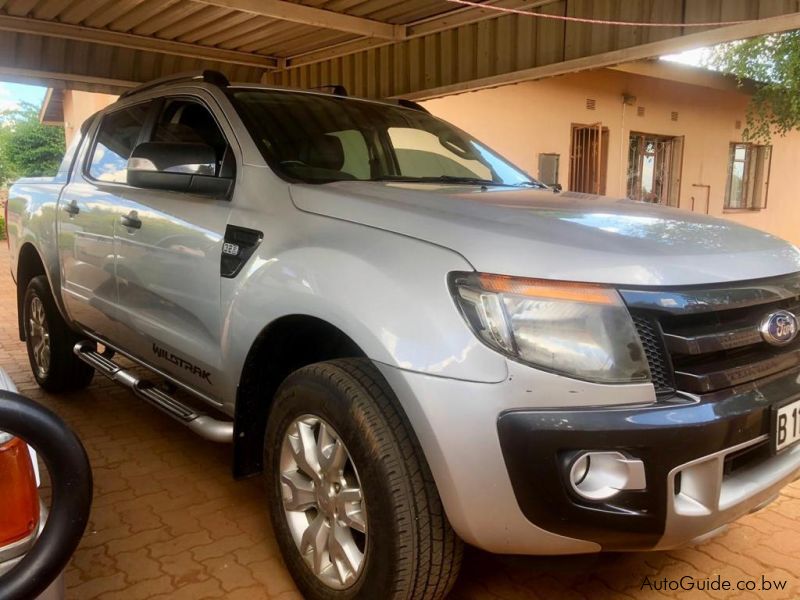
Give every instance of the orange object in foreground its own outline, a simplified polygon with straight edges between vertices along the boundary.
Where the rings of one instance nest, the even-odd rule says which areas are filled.
[[[0,446],[0,547],[28,537],[37,527],[39,519],[39,500],[34,471],[27,445],[20,439],[14,438]]]

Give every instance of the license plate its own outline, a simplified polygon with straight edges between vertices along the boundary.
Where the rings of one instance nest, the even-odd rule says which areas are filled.
[[[800,399],[787,404],[775,408],[773,423],[773,448],[776,453],[800,441]]]

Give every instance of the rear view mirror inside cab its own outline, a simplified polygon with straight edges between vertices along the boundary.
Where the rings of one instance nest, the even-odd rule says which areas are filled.
[[[439,143],[444,147],[455,154],[460,158],[467,160],[477,160],[477,157],[471,147],[462,139],[450,133],[438,136]]]

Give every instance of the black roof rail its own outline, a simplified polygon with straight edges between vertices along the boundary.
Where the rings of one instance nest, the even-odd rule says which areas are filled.
[[[309,88],[311,90],[330,90],[333,95],[345,97],[349,96],[347,89],[343,85],[339,84],[328,84]]]
[[[147,90],[171,83],[176,83],[190,81],[203,81],[221,88],[229,87],[230,83],[226,76],[221,72],[213,70],[205,70],[201,72],[184,73],[171,75],[153,80],[126,91],[120,95],[120,99],[129,97]]]
[[[411,109],[430,114],[430,112],[425,107],[414,101],[406,99],[400,99],[394,100],[398,105],[402,107]]]

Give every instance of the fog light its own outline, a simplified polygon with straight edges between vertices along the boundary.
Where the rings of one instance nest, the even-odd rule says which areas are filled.
[[[646,488],[646,479],[643,461],[636,459],[631,459],[619,452],[611,452],[587,451],[579,455],[570,468],[569,479],[574,491],[582,497],[591,500],[604,500],[612,497],[623,490],[641,490]]]

